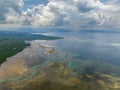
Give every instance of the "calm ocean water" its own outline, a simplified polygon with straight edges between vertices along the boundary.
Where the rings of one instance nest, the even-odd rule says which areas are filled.
[[[63,50],[73,53],[79,54],[78,58],[85,60],[96,60],[103,61],[109,63],[120,65],[120,32],[112,30],[108,31],[110,30],[104,31],[106,30],[89,30],[71,31],[68,32],[67,30],[62,30],[60,33],[60,28],[58,31],[54,29],[54,32],[50,32],[50,31],[42,33],[42,34],[46,35],[57,36],[65,37],[64,38],[63,40],[56,41],[56,46],[62,49]]]
[[[92,30],[79,30],[81,31],[70,30],[51,28],[24,28],[20,29],[17,29],[19,33],[20,32],[26,32],[32,34],[39,34],[51,36],[55,36],[64,37],[64,39],[52,40],[49,41],[45,40],[38,40],[30,41],[31,45],[32,46],[28,47],[14,56],[8,58],[6,62],[1,65],[0,70],[0,82],[1,88],[8,88],[12,87],[14,89],[16,85],[17,85],[19,89],[21,88],[21,84],[25,88],[20,90],[24,90],[27,88],[23,85],[29,85],[29,82],[34,83],[36,83],[33,81],[39,82],[37,78],[41,78],[41,74],[42,75],[47,75],[47,79],[46,76],[44,78],[45,81],[50,81],[55,77],[58,77],[53,80],[57,81],[62,80],[67,81],[62,83],[76,82],[74,84],[78,83],[78,89],[75,90],[119,90],[120,80],[120,48],[120,33],[117,31]],[[81,87],[81,83],[85,83],[83,87],[85,89],[80,89]],[[40,83],[44,82],[40,80],[41,81],[38,84],[38,86],[42,85]],[[56,70],[60,72],[61,73],[57,73]],[[68,76],[64,76],[63,73],[66,75]],[[80,80],[82,82],[79,84]],[[32,88],[29,90],[33,90]],[[70,80],[67,79],[70,78]],[[12,82],[12,86],[11,85]]]

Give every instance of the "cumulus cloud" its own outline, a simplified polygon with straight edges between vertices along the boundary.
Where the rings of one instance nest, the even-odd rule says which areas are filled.
[[[8,6],[3,9],[5,10],[1,9],[0,9],[1,11],[8,10],[4,13],[1,14],[2,18],[6,20],[6,22],[19,23],[23,25],[41,26],[62,26],[72,28],[79,28],[82,26],[98,26],[111,25],[111,22],[117,20],[116,17],[116,16],[118,17],[119,16],[115,14],[118,12],[119,8],[119,7],[116,6],[111,4],[105,4],[103,3],[99,0],[49,0],[49,1],[46,5],[42,4],[37,5],[39,6],[34,6],[33,8],[26,10],[28,11],[23,11],[21,14],[20,8],[23,4],[22,0],[8,0],[4,0],[3,4],[6,1],[8,2],[9,1],[11,2],[10,5],[5,5]],[[8,12],[9,10],[9,14]],[[6,13],[8,14],[5,14]]]
[[[20,13],[21,12],[21,8],[19,8],[23,5],[23,1],[21,0],[0,0],[0,21],[4,21],[6,19],[6,15],[12,11],[14,11],[16,13]]]

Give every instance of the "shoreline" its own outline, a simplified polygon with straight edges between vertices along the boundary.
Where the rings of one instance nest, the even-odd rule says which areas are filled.
[[[0,67],[1,65],[1,64],[5,62],[7,59],[8,58],[15,55],[20,52],[24,50],[28,45],[29,47],[29,44],[26,44],[25,39],[22,43],[22,45],[23,46],[19,47],[21,45],[16,46],[18,47],[12,48],[10,48],[12,49],[6,52],[7,54],[3,57],[0,58]],[[3,54],[5,53],[1,54],[1,55],[5,55]]]

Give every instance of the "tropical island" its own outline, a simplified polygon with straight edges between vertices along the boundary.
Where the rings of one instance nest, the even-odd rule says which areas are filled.
[[[25,42],[27,41],[36,40],[40,39],[38,40],[50,40],[63,39],[60,37],[47,36],[43,35],[37,35],[24,32],[10,31],[0,31],[0,64],[2,64],[6,59],[8,57],[12,56],[21,51],[25,48],[31,45],[30,44],[29,42]]]

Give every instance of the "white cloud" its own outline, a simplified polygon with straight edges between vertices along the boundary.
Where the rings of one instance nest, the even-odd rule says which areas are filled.
[[[48,4],[47,5],[39,4],[39,5],[32,8],[33,9],[28,9],[28,10],[21,13],[18,12],[20,12],[20,8],[23,4],[22,0],[4,0],[3,4],[6,1],[10,1],[11,3],[9,8],[7,4],[7,10],[8,10],[5,15],[7,16],[3,18],[7,19],[6,20],[6,22],[19,23],[23,25],[41,26],[63,26],[71,28],[79,28],[82,26],[101,26],[101,27],[106,25],[112,25],[113,22],[111,21],[115,21],[118,23],[120,22],[116,19],[119,15],[118,16],[119,12],[118,14],[119,7],[111,4],[105,4],[101,2],[98,0],[49,0]],[[1,16],[4,16],[4,12],[3,15]],[[17,9],[15,8],[16,6],[17,8]],[[3,8],[2,11],[4,11]],[[14,5],[13,3],[14,1]],[[9,14],[8,12],[9,10]]]
[[[21,9],[20,6],[21,8],[23,4],[22,0],[0,0],[0,21],[4,21],[5,20],[8,13],[10,13],[10,11],[13,11],[17,13],[21,13]]]

